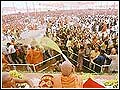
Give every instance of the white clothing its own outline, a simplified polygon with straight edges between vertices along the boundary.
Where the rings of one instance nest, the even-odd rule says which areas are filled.
[[[16,51],[14,47],[14,45],[10,45],[8,48],[9,55],[10,54],[17,52]]]
[[[7,54],[8,54],[7,47],[6,46],[2,46],[2,53]]]
[[[108,56],[112,59],[111,64],[111,71],[118,71],[118,55],[110,55]]]
[[[71,41],[69,39],[66,44],[66,47],[72,46],[71,43]]]

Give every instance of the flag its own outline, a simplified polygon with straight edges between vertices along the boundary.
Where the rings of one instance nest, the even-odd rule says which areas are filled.
[[[40,45],[46,48],[50,48],[60,53],[61,55],[62,53],[62,55],[66,61],[69,61],[71,63],[65,55],[64,55],[59,47],[54,41],[47,37],[44,37],[40,39],[39,42]]]
[[[40,39],[39,44],[40,44],[44,47],[50,48],[53,49],[62,54],[62,52],[58,45],[52,40],[51,39],[47,37],[44,37]]]
[[[105,88],[105,87],[92,80],[90,77],[83,85],[83,88]]]

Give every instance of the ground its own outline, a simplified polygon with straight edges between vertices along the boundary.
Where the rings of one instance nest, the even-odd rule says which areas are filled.
[[[109,74],[105,73],[101,75],[100,74],[96,75],[89,73],[83,73],[82,78],[83,76],[83,82],[84,84],[89,77],[91,78],[98,83],[102,85],[105,85],[103,83],[107,80],[114,80],[115,79],[117,74]],[[47,73],[23,73],[24,75],[24,77],[31,79],[34,83],[35,86],[38,86],[40,79],[43,75],[49,74],[54,76],[57,75],[62,74],[59,72],[57,72],[53,74],[54,73],[49,72]],[[82,76],[78,73],[75,73],[80,76]]]

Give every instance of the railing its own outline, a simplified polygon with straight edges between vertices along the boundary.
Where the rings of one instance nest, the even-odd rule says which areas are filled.
[[[57,65],[57,63],[53,64],[37,72],[42,72],[49,68],[49,67]]]
[[[13,67],[16,71],[16,66],[27,66],[27,70],[29,71],[30,70],[31,72],[31,68],[30,67],[31,65],[36,73],[36,70],[34,64],[9,64],[7,65],[13,66]]]
[[[110,65],[104,65],[100,66],[100,65],[90,61],[90,60],[84,57],[84,60],[88,62],[89,62],[89,66],[93,64],[93,68],[94,70],[96,65],[97,66],[100,68],[100,72],[103,73],[103,68],[106,67],[110,67]],[[95,73],[97,73],[97,72],[88,67],[84,65],[82,66],[84,67]],[[74,53],[69,51],[63,50],[65,52],[72,53],[70,54],[74,55],[78,57],[78,55]],[[75,62],[77,63],[77,61],[71,58],[68,58]]]
[[[44,61],[34,65],[35,64],[7,64],[14,67],[13,68],[16,70],[16,66],[27,66],[27,70],[29,71],[31,65],[33,68],[34,72],[38,71],[36,70],[36,66],[38,66],[44,63],[54,59],[55,58],[61,55],[62,54],[58,54],[58,55],[52,57],[45,60]],[[48,65],[48,67],[49,67],[49,66]],[[46,68],[47,68],[47,67],[46,66]]]
[[[44,61],[34,65],[35,64],[7,64],[14,67],[13,68],[16,70],[16,66],[27,66],[27,70],[30,70],[30,66],[32,66],[35,73],[36,71],[37,73],[36,67],[43,64],[44,63],[52,60],[61,55],[62,54],[58,54],[58,55],[52,57],[45,60]],[[94,70],[95,66],[97,66],[101,69],[100,72],[103,72],[104,65],[102,66],[99,65],[93,62],[92,62],[88,59],[84,58],[84,60],[88,62],[90,64],[88,66],[84,65],[82,66],[84,67],[91,71],[95,73],[97,73],[97,72],[91,69],[90,66],[92,64],[93,64],[93,68]],[[65,50],[61,50],[64,52],[71,53],[69,54],[74,55],[78,57],[78,55],[74,53],[69,51],[69,52]],[[49,68],[51,65],[48,65],[48,66],[39,71],[40,72],[41,72]],[[67,56],[69,59],[76,63],[78,63],[77,60],[75,60],[73,59],[68,56]],[[108,67],[111,65],[108,65],[104,67]]]
[[[34,65],[35,66],[42,64],[45,62],[52,60],[52,59],[57,57],[61,55],[62,54],[58,54],[58,55],[52,57],[47,59],[48,60],[44,60],[44,61]]]
[[[47,59],[48,60],[44,60],[44,61],[37,64],[35,64],[35,68],[36,67],[44,63],[52,60],[56,58],[62,54],[58,54],[58,55],[52,57]],[[52,63],[52,65],[48,65],[48,66],[37,72],[41,72],[47,69],[53,65]]]

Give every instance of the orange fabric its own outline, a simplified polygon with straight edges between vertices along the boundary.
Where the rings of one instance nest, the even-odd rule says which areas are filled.
[[[43,61],[43,55],[41,51],[34,51],[33,56],[34,64],[35,64],[39,63]]]
[[[33,29],[31,30],[36,30],[37,29],[37,25],[33,24],[32,24],[31,28]]]
[[[103,25],[102,32],[105,32],[107,29],[107,24],[105,22]]]
[[[61,76],[62,89],[63,88],[81,88],[82,86],[81,81],[79,77],[77,77],[77,75],[72,74],[69,76]]]
[[[75,86],[75,77],[73,76],[71,77],[67,76],[69,77],[65,76],[61,76],[62,89],[63,88],[75,88],[76,84]]]
[[[27,51],[26,59],[28,63],[29,63],[33,62],[31,61],[30,50]]]
[[[8,62],[4,54],[2,54],[2,63],[4,63],[8,64]]]
[[[21,54],[20,53],[18,49],[16,49],[16,50],[17,55]]]
[[[8,70],[6,71],[10,70],[10,67],[6,64],[8,64],[8,62],[5,55],[3,53],[2,55],[2,70],[4,71]]]
[[[95,45],[98,39],[97,40],[97,36],[94,36],[92,40],[93,45]]]
[[[16,45],[16,43],[14,42],[10,42],[11,45]]]
[[[105,88],[105,87],[92,80],[90,77],[83,85],[83,88]]]
[[[65,24],[67,24],[68,23],[68,19],[66,17],[65,19]]]
[[[53,80],[54,82],[54,86],[52,87],[57,88],[62,88],[61,79],[61,75],[55,75],[53,79],[55,80]]]
[[[2,88],[16,88],[16,84],[14,79],[12,78],[8,78],[8,81],[7,82],[3,82],[2,84]]]
[[[43,55],[41,51],[36,51],[31,49],[31,50],[28,51],[26,57],[27,62],[30,64],[35,64],[39,63],[43,61]]]
[[[2,24],[2,31],[5,32],[7,30],[5,24]]]
[[[42,16],[40,20],[39,20],[41,23],[42,26],[45,22],[43,17]]]
[[[10,27],[11,32],[13,32],[15,27],[13,22],[12,24],[11,22]]]
[[[54,76],[54,88],[82,88],[83,86],[81,77],[80,77],[77,75],[71,74],[70,76],[66,76],[60,75]]]

